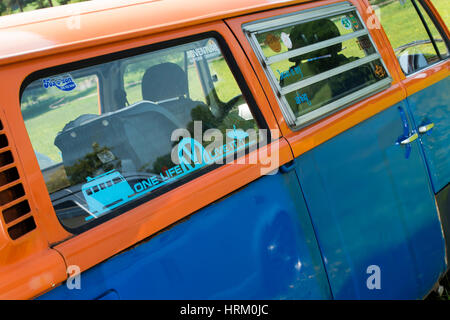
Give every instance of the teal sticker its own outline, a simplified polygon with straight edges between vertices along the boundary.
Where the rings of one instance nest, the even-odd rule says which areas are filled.
[[[352,24],[350,20],[350,19],[346,16],[341,19],[341,23],[344,28],[348,30],[352,29]]]
[[[300,94],[297,91],[296,94],[295,100],[298,106],[299,105],[303,103],[307,103],[310,107],[312,104],[308,97],[306,93]]]
[[[291,77],[291,76],[300,75],[302,79],[303,78],[303,74],[301,70],[300,66],[296,66],[291,68],[287,71],[280,72],[278,69],[276,70],[278,73],[280,77],[280,80]]]

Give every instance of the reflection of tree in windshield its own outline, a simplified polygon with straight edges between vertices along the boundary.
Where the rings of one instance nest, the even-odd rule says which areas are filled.
[[[121,164],[120,159],[117,159],[114,155],[111,161],[105,163],[101,161],[101,157],[98,155],[109,154],[113,154],[109,151],[112,149],[105,146],[101,147],[100,148],[99,144],[94,142],[92,146],[93,151],[87,154],[82,158],[76,161],[74,165],[65,167],[68,178],[72,185],[83,183],[86,181],[86,177],[90,176],[94,176],[98,175],[99,171],[107,172],[114,169],[121,170]]]
[[[67,187],[70,187],[70,182],[67,177],[66,172],[63,166],[62,165],[59,167],[53,172],[50,175],[46,180],[46,185],[49,192],[50,193],[52,193]]]

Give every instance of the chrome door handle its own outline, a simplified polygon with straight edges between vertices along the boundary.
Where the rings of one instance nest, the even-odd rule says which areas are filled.
[[[418,133],[416,133],[418,132],[414,133],[407,138],[401,141],[400,143],[403,145],[408,144],[412,142],[418,138]]]
[[[419,127],[419,133],[425,133],[432,129],[434,127],[434,123],[430,123],[426,125],[424,125]]]

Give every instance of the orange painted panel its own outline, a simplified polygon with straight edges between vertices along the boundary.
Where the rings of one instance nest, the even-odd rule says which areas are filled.
[[[298,131],[289,133],[286,137],[292,146],[295,158],[346,130],[399,102],[405,98],[404,90],[398,83],[389,88],[362,101],[340,111],[312,125]]]
[[[402,82],[406,88],[408,97],[409,96],[449,76],[450,76],[450,60],[446,60],[436,64],[410,75],[404,80]]]
[[[31,255],[26,258],[15,263],[11,263],[5,266],[0,266],[0,299],[27,299],[32,298],[52,289],[54,287],[66,279],[67,275],[64,261],[60,254],[49,248],[41,250],[36,250],[35,254]],[[15,249],[19,250],[24,249],[25,245]],[[27,239],[28,243],[35,239]]]

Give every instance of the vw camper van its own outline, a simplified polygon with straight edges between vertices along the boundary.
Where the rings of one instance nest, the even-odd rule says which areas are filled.
[[[210,1],[150,0],[86,2],[0,17],[0,298],[5,299],[423,299],[433,290],[447,271],[450,242],[450,77],[448,10],[445,0],[246,0]]]

